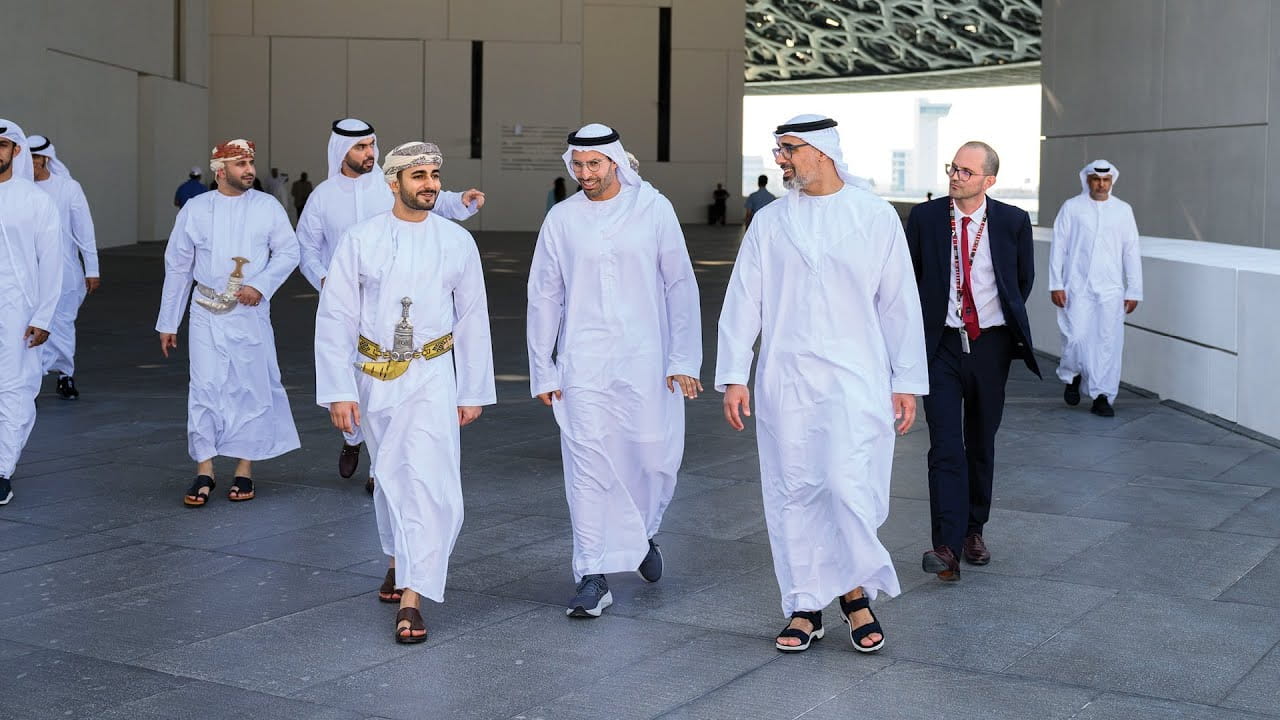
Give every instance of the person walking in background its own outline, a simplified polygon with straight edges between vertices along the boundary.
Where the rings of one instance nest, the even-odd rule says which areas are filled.
[[[206,187],[202,181],[202,172],[200,167],[194,166],[190,171],[188,179],[177,187],[174,199],[174,206],[180,209],[192,198],[211,189],[216,189],[216,182]]]
[[[753,217],[759,210],[777,198],[767,190],[768,177],[762,174],[758,178],[758,189],[748,196],[744,205],[745,209],[744,228],[748,228]]]
[[[64,267],[62,278],[62,293],[55,311],[49,340],[41,347],[44,372],[58,371],[56,391],[65,400],[76,400],[80,394],[75,382],[76,320],[80,306],[87,294],[95,292],[101,285],[94,226],[87,200],[79,183],[72,177],[68,168],[57,156],[55,147],[47,137],[33,134],[28,138],[37,186],[48,193],[57,206],[60,218]]]
[[[564,200],[568,195],[565,179],[562,177],[557,177],[554,181],[552,189],[548,191],[546,206],[546,211],[549,212],[554,205]]]
[[[716,188],[713,192],[713,201],[710,212],[709,224],[713,225],[719,223],[721,226],[725,224],[727,212],[727,201],[730,195],[728,191],[724,189],[722,184],[717,184]]]
[[[291,190],[294,205],[296,212],[296,217],[301,218],[306,202],[314,188],[313,184],[309,181],[307,171],[300,174],[299,180],[293,183]]]
[[[1065,201],[1056,218],[1050,252],[1050,297],[1056,307],[1062,342],[1062,356],[1056,375],[1065,384],[1064,401],[1072,407],[1080,403],[1082,384],[1086,396],[1094,398],[1091,412],[1102,417],[1114,417],[1113,403],[1119,391],[1125,315],[1133,312],[1144,297],[1138,228],[1130,205],[1110,193],[1119,172],[1110,161],[1099,159],[1080,170],[1082,193]]]

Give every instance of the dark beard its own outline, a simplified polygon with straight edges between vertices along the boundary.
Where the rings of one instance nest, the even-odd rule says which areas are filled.
[[[253,185],[254,179],[250,178],[246,182],[243,178],[239,181],[234,180],[229,176],[224,175],[228,185],[233,188],[241,192],[245,192],[251,189]]]
[[[407,208],[417,211],[432,211],[439,193],[432,194],[429,200],[424,202],[420,202],[415,194],[409,192],[402,188],[399,194],[401,201]]]
[[[349,158],[344,160],[347,167],[351,172],[357,175],[362,175],[372,171],[372,166],[367,169],[363,167],[363,163],[353,163]]]
[[[9,171],[12,166],[12,161],[11,159],[8,161],[0,162],[0,175],[1,175]]]

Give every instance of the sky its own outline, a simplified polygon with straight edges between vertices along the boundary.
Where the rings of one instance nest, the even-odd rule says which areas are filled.
[[[941,165],[949,161],[957,148],[967,140],[984,140],[994,147],[1001,157],[1000,186],[1034,189],[1038,188],[1040,153],[1040,84],[994,88],[821,95],[769,96],[745,96],[743,155],[762,157],[766,167],[774,166],[769,148],[773,147],[772,129],[799,113],[817,113],[838,119],[845,158],[854,174],[875,179],[878,192],[886,192],[890,185],[891,151],[914,148],[917,99],[953,105],[948,115],[939,121],[939,154],[938,183],[943,180]]]

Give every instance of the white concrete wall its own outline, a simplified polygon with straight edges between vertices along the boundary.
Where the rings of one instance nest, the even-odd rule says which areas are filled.
[[[1226,244],[1143,236],[1142,245],[1145,301],[1126,320],[1122,380],[1131,384],[1274,437],[1280,437],[1280,387],[1274,380],[1280,344],[1273,312],[1280,287],[1280,251]],[[1055,309],[1049,301],[1046,286],[1051,229],[1035,228],[1037,287],[1027,305],[1036,349],[1058,356],[1062,350]],[[1050,362],[1044,369],[1050,379],[1055,365]]]
[[[1270,0],[1045,0],[1042,58],[1043,106],[1042,111],[1041,224],[1049,226],[1060,202],[1079,191],[1077,172],[1087,162],[1101,156],[1113,161],[1122,172],[1116,193],[1132,203],[1144,234],[1280,249],[1280,194],[1274,186],[1280,175],[1280,126],[1268,122],[1280,109],[1280,6]]]
[[[1280,124],[1269,121],[1280,116],[1280,4],[1269,0],[1045,0],[1042,40],[1043,129],[1040,224],[1050,226],[1063,200],[1080,192],[1078,169],[1099,156],[1114,162],[1121,174],[1114,193],[1133,205],[1143,240],[1147,300],[1129,317],[1124,355],[1125,381],[1276,437],[1280,437],[1280,387],[1273,378],[1280,351],[1280,329],[1272,312],[1280,282]],[[1056,354],[1059,340],[1047,294],[1037,289],[1032,308],[1036,346]],[[1037,233],[1038,268],[1046,274],[1048,232]]]
[[[167,237],[173,189],[185,179],[189,167],[207,155],[208,0],[114,0],[108,3],[77,0],[0,0],[0,17],[5,18],[5,39],[0,45],[0,66],[6,69],[3,116],[20,124],[27,132],[49,135],[62,158],[84,187],[95,221],[100,248]]]
[[[209,144],[239,135],[256,141],[261,169],[277,166],[294,180],[304,170],[316,181],[325,176],[325,149],[331,120],[349,115],[367,120],[377,128],[382,151],[410,138],[436,141],[445,153],[444,180],[448,188],[480,187],[487,193],[487,207],[467,225],[478,230],[530,230],[539,227],[553,178],[568,174],[561,168],[512,170],[501,161],[504,126],[573,128],[594,120],[614,125],[641,163],[641,172],[671,199],[683,221],[702,222],[716,182],[731,188],[740,175],[744,3],[735,0],[224,0],[211,5]],[[658,7],[672,7],[672,113],[670,162],[657,163]],[[471,41],[484,41],[482,158],[471,159]],[[741,216],[739,203],[729,203],[730,221]]]

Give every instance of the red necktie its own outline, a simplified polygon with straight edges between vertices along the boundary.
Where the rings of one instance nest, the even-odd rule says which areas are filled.
[[[981,332],[975,303],[971,287],[971,272],[969,239],[967,229],[971,221],[971,217],[961,217],[961,235],[960,256],[963,278],[963,284],[961,302],[961,317],[964,328],[970,340],[977,339]]]

